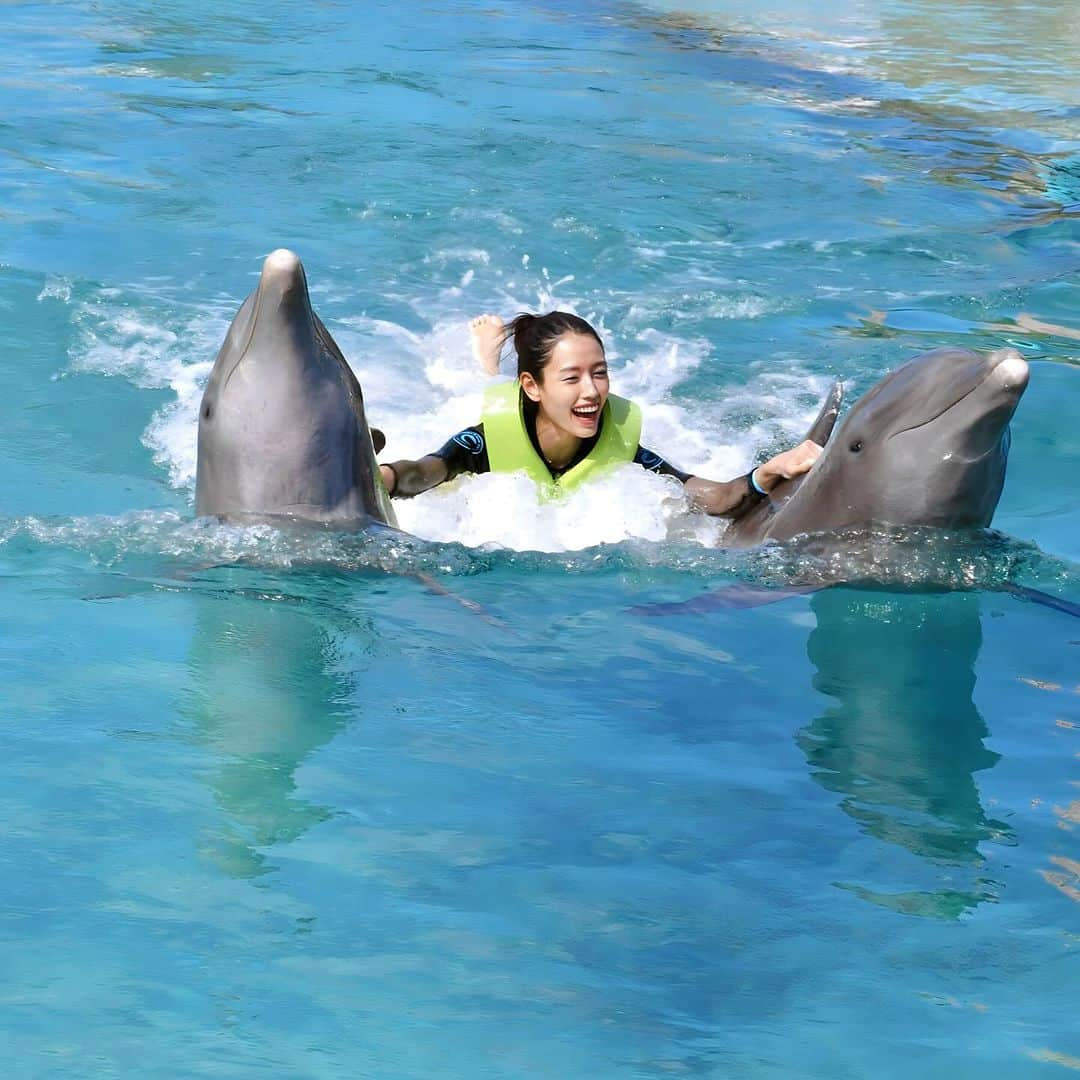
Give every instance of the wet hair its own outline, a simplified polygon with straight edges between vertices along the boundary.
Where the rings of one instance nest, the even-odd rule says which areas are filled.
[[[541,315],[521,313],[507,324],[505,330],[505,340],[512,339],[517,358],[517,372],[519,376],[527,372],[538,382],[542,382],[542,373],[549,361],[553,350],[562,336],[568,333],[592,336],[603,350],[603,343],[597,331],[585,320],[576,315],[562,311],[554,311]]]

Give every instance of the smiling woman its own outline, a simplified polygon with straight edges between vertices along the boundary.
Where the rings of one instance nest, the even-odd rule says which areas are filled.
[[[569,312],[555,311],[543,315],[521,314],[504,326],[496,316],[483,316],[470,324],[478,362],[490,373],[497,371],[500,345],[512,338],[517,358],[517,382],[494,385],[486,393],[482,422],[455,434],[442,448],[416,461],[403,460],[380,466],[388,491],[396,497],[413,496],[467,472],[526,472],[548,497],[554,497],[617,465],[633,462],[650,471],[679,478],[697,508],[713,515],[736,518],[758,503],[779,481],[807,473],[822,449],[809,441],[774,457],[734,480],[719,483],[681,471],[654,452],[640,445],[641,413],[638,405],[610,393],[608,368],[602,339],[587,321]]]

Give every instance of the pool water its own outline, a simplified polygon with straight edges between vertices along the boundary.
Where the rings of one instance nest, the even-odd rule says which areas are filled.
[[[1080,1070],[1080,621],[1007,591],[1014,584],[1080,603],[1080,104],[1074,4],[853,0],[835,10],[791,0],[656,3],[496,2],[163,5],[17,2],[0,18],[0,299],[6,342],[0,373],[0,665],[3,732],[2,1063],[17,1076],[576,1077],[1044,1077]],[[197,405],[217,347],[269,250],[285,245],[303,257],[316,308],[356,370],[391,459],[425,454],[478,417],[483,389],[466,330],[474,314],[571,307],[601,328],[616,390],[644,405],[644,443],[685,469],[724,480],[799,439],[834,377],[855,397],[912,354],[941,345],[1018,348],[1031,361],[1031,383],[1014,420],[1008,481],[991,533],[854,536],[840,558],[797,545],[732,553],[718,546],[723,524],[690,512],[678,483],[630,467],[551,505],[519,477],[475,476],[396,505],[404,533],[349,536],[234,527],[193,517]],[[753,607],[723,606],[726,587],[841,582]]]

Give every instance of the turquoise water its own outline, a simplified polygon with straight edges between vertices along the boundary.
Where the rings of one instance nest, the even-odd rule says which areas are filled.
[[[0,303],[7,342],[0,371],[0,669],[3,679],[2,1063],[17,1076],[712,1077],[1040,1077],[1080,1070],[1080,622],[1000,590],[1010,582],[1080,601],[1080,316],[1080,99],[1073,4],[864,0],[831,13],[803,3],[513,4],[96,4],[8,3],[0,20]],[[409,536],[387,539],[237,529],[192,519],[196,408],[216,347],[268,250],[284,244],[302,254],[318,310],[358,372],[392,458],[426,452],[476,416],[482,388],[467,348],[466,320],[480,312],[569,305],[604,328],[617,389],[646,404],[646,442],[684,467],[724,478],[798,437],[834,376],[855,395],[912,353],[943,344],[1020,348],[1033,364],[993,534],[878,538],[839,562],[800,547],[731,554],[667,481],[631,469],[546,509],[514,478],[478,477],[399,505]],[[822,577],[864,581],[749,609],[638,609],[693,600],[727,584],[798,582]]]

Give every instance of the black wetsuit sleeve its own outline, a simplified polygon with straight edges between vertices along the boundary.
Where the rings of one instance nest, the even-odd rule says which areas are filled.
[[[677,469],[658,454],[639,445],[634,458],[634,462],[649,471],[662,475],[675,476],[680,482],[684,483],[693,475]]]
[[[490,466],[482,423],[463,430],[454,435],[439,449],[430,455],[442,459],[447,467],[447,480],[451,480],[465,472],[476,474],[490,472]]]

